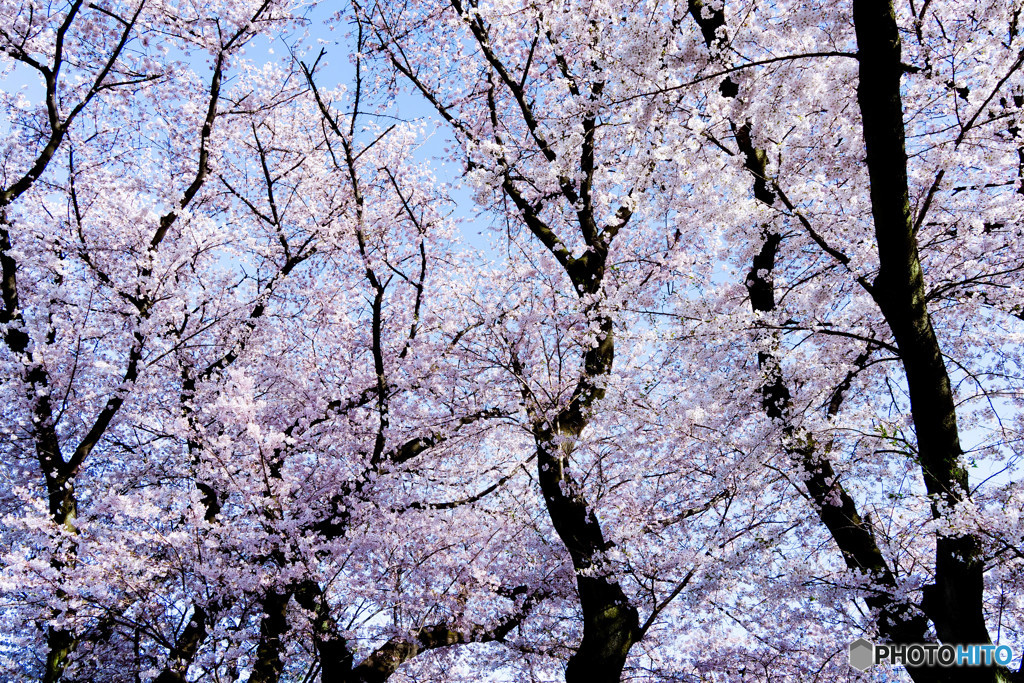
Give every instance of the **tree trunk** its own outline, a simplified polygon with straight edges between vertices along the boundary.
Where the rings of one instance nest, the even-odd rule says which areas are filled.
[[[287,606],[292,594],[288,592],[279,592],[269,589],[262,602],[264,613],[260,626],[260,636],[256,653],[256,659],[248,683],[277,683],[283,668],[281,653],[283,647],[282,636],[288,632]]]
[[[853,0],[853,16],[859,51],[860,68],[857,94],[862,116],[873,218],[881,265],[872,292],[894,336],[906,376],[924,484],[932,502],[933,516],[941,516],[941,506],[955,506],[971,497],[967,473],[962,464],[956,412],[949,378],[926,304],[926,293],[909,199],[906,150],[900,83],[903,72],[899,31],[891,0]],[[939,534],[935,542],[935,583],[924,588],[922,607],[934,624],[940,641],[950,644],[991,643],[983,614],[984,565],[978,538],[972,534]],[[947,670],[946,680],[995,681],[1007,675],[1006,671],[955,668]]]

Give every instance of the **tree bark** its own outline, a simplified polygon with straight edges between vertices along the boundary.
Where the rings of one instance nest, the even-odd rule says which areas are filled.
[[[288,632],[287,606],[291,596],[291,592],[279,592],[272,589],[267,591],[262,601],[264,615],[260,625],[260,635],[257,647],[255,662],[249,679],[249,683],[277,683],[284,666],[281,656],[283,646],[282,637]]]
[[[183,630],[170,654],[168,664],[153,683],[185,683],[188,669],[208,634],[208,615],[205,609],[196,604],[193,608],[193,615]]]
[[[839,480],[834,468],[812,435],[793,426],[791,419],[792,396],[783,376],[779,359],[770,351],[758,351],[758,365],[763,374],[761,390],[763,410],[768,417],[781,422],[786,452],[804,469],[804,483],[819,518],[828,530],[849,568],[871,576],[879,591],[865,598],[866,604],[876,612],[876,627],[880,635],[890,642],[903,644],[928,642],[928,621],[913,605],[895,598],[896,578],[877,544],[873,529],[859,514],[855,501]],[[773,274],[781,241],[779,233],[765,226],[761,250],[754,256],[745,283],[754,314],[770,314],[776,307]],[[753,195],[767,206],[774,206],[778,196],[770,184],[766,153],[752,143],[750,124],[732,122],[735,139],[753,179]],[[706,44],[714,57],[720,44],[727,40],[724,11],[706,12],[700,0],[690,0],[690,14],[700,27]],[[946,670],[932,667],[907,667],[908,672],[917,683],[945,680]],[[736,97],[739,88],[727,77],[719,89],[725,97]],[[838,410],[846,386],[837,389],[838,399],[830,408],[830,414]],[[906,188],[905,155],[902,186]],[[900,111],[900,133],[902,137],[902,120]]]
[[[600,522],[570,470],[571,445],[590,421],[589,410],[605,393],[599,382],[611,371],[614,359],[614,323],[608,316],[592,311],[599,319],[599,336],[596,346],[584,353],[583,370],[568,406],[560,411],[550,427],[541,419],[532,420],[538,456],[538,478],[552,524],[570,555],[575,572],[584,628],[581,643],[569,660],[565,674],[567,683],[618,683],[630,648],[642,637],[638,611],[604,563],[604,553],[613,546],[605,540]],[[569,260],[566,270],[580,294],[599,292],[603,280],[607,244],[600,238],[594,241],[600,244],[583,258]],[[561,446],[556,442],[557,437],[568,438]]]
[[[932,515],[939,518],[942,506],[954,507],[970,498],[968,475],[963,465],[954,398],[942,353],[926,304],[926,292],[909,200],[906,147],[900,84],[903,72],[899,31],[891,0],[853,0],[853,15],[860,60],[857,96],[862,116],[872,211],[881,267],[871,292],[894,336],[906,377],[924,485],[932,501]],[[934,624],[940,641],[950,644],[991,643],[983,612],[984,566],[979,539],[971,533],[938,534],[935,542],[935,583],[924,588],[922,607]],[[1009,676],[1005,669],[947,669],[945,680],[996,681]]]
[[[338,635],[338,629],[323,591],[317,582],[308,579],[301,582],[296,589],[295,594],[296,600],[300,606],[313,613],[314,646],[320,662],[322,683],[337,683],[350,680],[353,667],[353,655],[345,638]]]

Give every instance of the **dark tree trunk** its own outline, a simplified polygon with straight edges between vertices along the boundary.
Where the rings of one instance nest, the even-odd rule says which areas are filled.
[[[185,683],[187,674],[188,668],[208,634],[208,616],[205,609],[197,605],[193,609],[193,616],[183,630],[170,654],[168,664],[153,683]]]
[[[353,665],[353,654],[344,638],[338,635],[337,625],[331,614],[330,607],[322,590],[318,583],[312,580],[305,580],[300,583],[295,592],[296,600],[300,606],[313,613],[314,645],[320,662],[322,683],[338,683],[351,680]]]
[[[955,403],[941,349],[928,312],[925,286],[909,199],[906,150],[900,83],[903,72],[899,31],[891,0],[853,0],[853,15],[859,51],[860,68],[857,94],[862,116],[873,218],[879,253],[880,269],[871,291],[894,336],[906,377],[924,485],[933,502],[933,514],[938,518],[941,505],[954,506],[970,497],[968,475],[962,464]],[[984,565],[977,536],[970,534],[938,534],[935,547],[935,583],[924,588],[922,607],[934,624],[940,641],[951,644],[991,643],[983,612]],[[995,681],[1009,676],[1005,670],[956,668],[945,671],[945,681]]]
[[[768,418],[781,421],[787,444],[786,450],[804,468],[804,483],[818,515],[839,548],[848,567],[871,575],[880,591],[864,600],[877,613],[876,625],[880,635],[894,643],[927,642],[928,620],[912,605],[895,598],[896,578],[878,546],[872,529],[859,514],[856,503],[839,480],[831,463],[811,434],[803,433],[792,425],[789,413],[792,406],[792,396],[783,376],[779,361],[772,352],[760,351],[757,362],[765,377],[761,388],[763,407]],[[882,163],[883,169],[894,176],[880,181],[891,195],[893,188],[902,188],[902,200],[885,197],[882,203],[894,204],[902,213],[904,226],[910,226],[901,108],[898,90],[902,68],[899,63],[898,35],[892,18],[890,36],[880,38],[882,43],[896,44],[894,88],[890,70],[888,95],[866,87],[885,102],[880,107],[889,115],[889,137],[881,146],[890,152],[898,148],[901,157],[898,164],[889,159]],[[765,227],[761,248],[754,258],[745,283],[753,312],[769,313],[775,310],[773,273],[782,238],[778,233]],[[778,197],[770,184],[765,151],[753,145],[749,123],[732,122],[735,138],[753,179],[754,197],[771,207]],[[724,11],[705,11],[700,0],[690,0],[690,14],[700,27],[706,43],[714,58],[727,39]],[[906,667],[916,683],[947,680],[948,670],[936,668]],[[727,77],[720,89],[725,97],[736,97],[739,88]],[[850,386],[840,386],[829,411],[837,411],[843,394]],[[955,418],[953,414],[953,438],[955,442]],[[880,17],[871,20],[874,29]],[[879,33],[872,33],[873,38],[879,39]]]
[[[281,656],[283,646],[282,637],[288,632],[287,607],[291,593],[269,590],[262,601],[264,616],[260,625],[260,634],[253,670],[249,679],[249,683],[277,683],[283,668]]]

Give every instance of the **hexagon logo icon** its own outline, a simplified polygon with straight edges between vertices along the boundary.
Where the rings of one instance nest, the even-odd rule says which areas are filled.
[[[860,638],[849,645],[849,663],[851,667],[861,672],[865,671],[873,665],[874,661],[874,643],[863,638]]]

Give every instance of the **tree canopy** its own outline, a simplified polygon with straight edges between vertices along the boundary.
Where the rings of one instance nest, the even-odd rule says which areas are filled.
[[[1021,0],[676,1],[358,0],[332,8],[280,0],[35,2],[0,2],[3,138],[0,144],[0,461],[0,678],[13,681],[301,682],[910,680],[914,681],[1024,681],[1024,485],[1019,474],[1024,450],[1024,43]],[[846,647],[861,636],[879,644],[1010,644],[1015,660],[981,667],[879,665],[862,672],[850,667]]]

